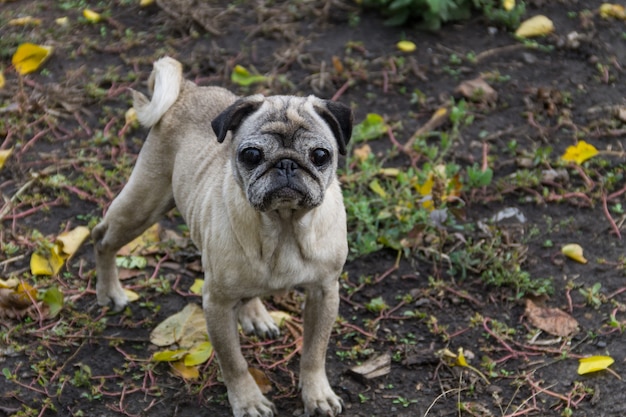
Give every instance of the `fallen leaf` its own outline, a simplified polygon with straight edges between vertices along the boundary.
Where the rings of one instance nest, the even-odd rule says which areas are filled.
[[[567,162],[574,162],[579,165],[585,161],[597,155],[598,151],[594,146],[586,142],[581,140],[576,145],[570,146],[566,149],[565,153],[562,155],[561,159]]]
[[[355,143],[363,141],[372,140],[378,138],[387,132],[388,126],[385,122],[383,117],[375,113],[369,113],[363,121],[354,126],[352,134],[352,139]]]
[[[146,7],[153,4],[155,0],[140,0],[139,4],[140,4],[141,7]]]
[[[138,300],[141,297],[137,293],[131,290],[124,288],[123,290],[126,295],[129,302],[133,302]]]
[[[231,81],[241,86],[248,86],[252,84],[257,83],[265,82],[267,79],[267,77],[261,75],[255,74],[250,73],[246,68],[240,65],[236,65],[231,74]]]
[[[568,244],[563,246],[561,250],[562,254],[566,256],[571,259],[583,264],[585,264],[589,261],[583,256],[583,248],[578,244]]]
[[[52,276],[57,274],[64,265],[65,259],[61,252],[60,245],[56,244],[42,253],[36,252],[31,256],[30,263],[31,275],[37,275]]]
[[[69,25],[69,19],[67,16],[63,16],[65,17],[62,17],[55,19],[55,23],[60,26],[64,27]]]
[[[118,251],[118,255],[120,256],[143,255],[155,253],[159,250],[158,244],[160,241],[160,235],[161,231],[158,223],[156,223],[147,229],[139,236],[124,246]]]
[[[22,17],[9,20],[8,25],[11,26],[23,26],[30,25],[37,26],[41,24],[41,19],[32,17],[33,16],[26,16]]]
[[[127,124],[131,124],[138,123],[137,113],[135,108],[134,107],[130,107],[125,113],[125,123]]]
[[[367,144],[365,144],[355,149],[354,148],[353,154],[356,159],[357,160],[362,163],[368,159],[372,153],[371,147]]]
[[[189,349],[186,355],[183,360],[186,366],[193,366],[201,364],[206,362],[211,356],[213,352],[213,347],[210,341],[205,341],[195,345]]]
[[[614,359],[609,356],[590,356],[592,357],[580,358],[579,361],[578,374],[581,375],[608,369],[609,366],[614,363]]]
[[[154,353],[152,357],[152,361],[157,362],[172,362],[180,360],[188,353],[187,349],[177,349],[173,350],[165,350]]]
[[[465,357],[464,352],[462,347],[459,347],[458,350],[457,359],[456,357],[458,366],[462,366],[467,367],[468,365],[467,361]]]
[[[184,307],[181,311],[167,318],[162,322],[151,332],[150,337],[151,342],[158,346],[168,346],[177,343],[183,348],[190,348],[198,342],[204,342],[208,339],[204,314],[201,307],[193,302]]]
[[[456,88],[456,92],[462,95],[466,98],[472,101],[481,103],[490,104],[495,104],[498,98],[498,94],[485,80],[480,77],[473,79],[464,81]]]
[[[525,315],[532,325],[550,334],[557,336],[566,337],[570,336],[578,331],[578,322],[571,316],[560,309],[543,307],[537,306],[531,299],[526,299],[526,304]]]
[[[57,236],[56,241],[57,243],[61,242],[61,248],[63,253],[71,257],[80,247],[85,240],[90,234],[89,228],[82,226],[78,226],[70,231],[64,232]]]
[[[359,365],[350,368],[350,373],[362,379],[367,380],[386,375],[391,372],[391,354],[387,352],[371,358]]]
[[[12,58],[12,63],[18,73],[22,75],[25,75],[35,71],[47,60],[53,51],[52,46],[45,46],[29,43],[25,43],[18,46],[18,47]]]
[[[195,278],[194,283],[190,288],[190,292],[194,293],[192,294],[202,295],[202,291],[204,283],[204,280],[202,279],[196,279]]]
[[[0,279],[0,288],[5,288],[12,289],[16,288],[19,284],[19,280],[16,278],[11,278],[7,280]]]
[[[64,299],[63,294],[58,287],[51,287],[46,290],[43,294],[41,299],[46,306],[47,304],[49,311],[49,317],[54,317],[62,310],[64,303]]]
[[[286,321],[292,321],[293,317],[287,312],[275,310],[271,310],[273,311],[269,311],[269,314],[277,325],[280,327],[284,326]]]
[[[96,23],[100,21],[102,16],[98,13],[89,9],[84,9],[83,11],[83,15],[88,22],[92,23]]]
[[[0,89],[2,89],[5,85],[6,82],[5,79],[4,75],[1,69],[0,72]],[[0,152],[2,152],[1,150]],[[0,167],[1,169],[1,165]]]
[[[332,59],[333,66],[337,74],[341,74],[344,72],[344,68],[343,64],[341,60],[338,56],[333,56]]]
[[[621,20],[626,20],[626,11],[623,5],[615,4],[605,3],[600,6],[599,11],[600,16],[605,19],[614,18],[623,19]]]
[[[0,169],[2,169],[6,161],[11,155],[12,154],[13,148],[9,148],[11,149],[0,150]]]
[[[199,378],[200,374],[197,366],[190,367],[185,365],[183,361],[171,362],[172,368],[175,374],[186,380],[195,380]]]
[[[382,187],[377,179],[375,179],[370,182],[369,187],[371,190],[383,199],[387,199],[387,194],[384,188]]]
[[[552,21],[545,16],[541,15],[537,15],[521,23],[515,33],[516,37],[525,38],[540,36],[549,34],[554,31],[554,25]]]
[[[502,8],[506,11],[510,11],[514,8],[516,3],[515,0],[502,0]]]
[[[401,41],[396,44],[396,46],[400,51],[405,52],[412,52],[416,50],[416,45],[414,42],[408,41],[404,40],[406,41]]]
[[[263,394],[267,394],[272,390],[272,386],[271,382],[264,372],[259,369],[250,367],[248,370],[251,375],[259,388]]]

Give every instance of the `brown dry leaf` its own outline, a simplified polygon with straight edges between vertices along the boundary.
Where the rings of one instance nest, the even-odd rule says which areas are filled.
[[[250,367],[248,370],[251,375],[259,388],[263,394],[269,393],[272,389],[272,385],[270,380],[262,370],[255,368]]]
[[[536,305],[531,299],[526,299],[526,304],[525,315],[532,325],[550,334],[563,337],[570,336],[578,331],[578,322],[571,316],[560,309],[543,307]]]
[[[350,369],[350,372],[354,375],[367,380],[386,375],[390,373],[391,369],[391,356],[388,352],[369,359],[360,365],[355,366]]]
[[[490,105],[495,103],[498,98],[498,94],[485,80],[480,77],[476,78],[477,79],[463,81],[456,89],[456,92],[462,95],[469,100]]]
[[[173,362],[171,364],[173,370],[176,375],[186,380],[197,380],[200,376],[198,366],[186,366],[182,360]]]

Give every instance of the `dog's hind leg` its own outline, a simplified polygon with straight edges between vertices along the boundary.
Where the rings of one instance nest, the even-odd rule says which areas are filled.
[[[128,300],[119,281],[115,260],[117,251],[124,245],[131,241],[156,222],[166,213],[175,206],[169,177],[159,174],[163,167],[158,167],[156,162],[145,156],[152,155],[148,141],[144,146],[129,181],[120,194],[113,202],[107,212],[102,222],[93,229],[92,236],[94,242],[97,278],[96,291],[98,304],[105,306],[111,304],[114,310],[118,311],[124,308]]]
[[[240,307],[238,314],[239,322],[245,334],[255,334],[263,338],[276,339],[280,334],[280,330],[271,316],[270,316],[262,302],[257,296],[248,301]]]

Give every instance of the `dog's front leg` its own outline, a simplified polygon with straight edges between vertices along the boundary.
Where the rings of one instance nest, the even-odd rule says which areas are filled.
[[[327,378],[325,368],[325,359],[327,347],[333,325],[337,316],[339,303],[338,282],[335,281],[325,286],[307,288],[306,301],[304,315],[304,338],[301,362],[300,385],[302,389],[302,396],[305,408],[305,415],[311,416],[317,414],[328,416],[335,416],[342,412],[342,400],[332,391]]]
[[[221,303],[211,300],[211,295],[205,296],[203,302],[209,337],[217,356],[224,381],[227,387],[229,401],[235,417],[272,417],[275,412],[275,407],[261,392],[258,386],[250,374],[245,359],[242,355],[237,328],[237,303]]]

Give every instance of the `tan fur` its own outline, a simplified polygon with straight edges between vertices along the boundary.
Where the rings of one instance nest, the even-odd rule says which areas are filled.
[[[97,271],[97,300],[100,305],[112,304],[118,310],[126,306],[127,300],[117,276],[114,257],[119,248],[140,234],[174,206],[178,207],[188,226],[193,240],[201,251],[205,278],[203,302],[209,336],[215,348],[235,417],[273,416],[275,406],[262,395],[247,369],[247,365],[241,353],[237,325],[238,316],[244,330],[270,336],[279,332],[258,297],[299,286],[306,289],[307,295],[304,316],[304,340],[301,363],[300,383],[306,413],[336,416],[341,410],[341,400],[333,393],[325,373],[326,349],[339,304],[338,279],[347,255],[345,212],[340,188],[334,172],[337,162],[337,145],[332,131],[315,109],[324,104],[317,98],[265,98],[255,96],[249,100],[261,102],[260,108],[245,118],[240,127],[220,144],[213,133],[211,122],[238,99],[226,90],[215,87],[199,87],[182,79],[181,64],[169,57],[156,62],[152,78],[155,82],[152,102],[136,91],[134,97],[143,123],[152,127],[127,185],[111,205],[104,219],[94,230]],[[294,144],[283,147],[258,138],[267,158],[291,158],[302,168],[297,179],[306,190],[304,199],[296,202],[271,199],[271,207],[261,212],[248,200],[269,195],[273,180],[267,175],[248,172],[237,163],[237,147],[256,143],[253,136],[266,127],[283,130],[303,128],[313,131],[311,140],[295,139]],[[328,146],[334,151],[328,170],[310,168],[310,158],[297,152],[310,146]],[[293,127],[285,126],[285,117]]]

